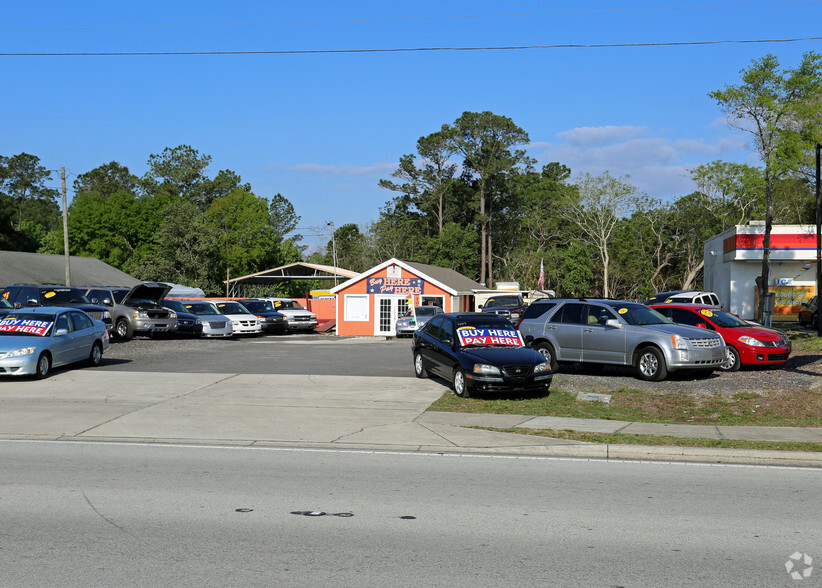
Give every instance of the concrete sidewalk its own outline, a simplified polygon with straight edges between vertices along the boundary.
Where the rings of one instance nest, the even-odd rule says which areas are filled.
[[[0,380],[0,438],[286,447],[351,450],[471,453],[604,459],[687,461],[822,467],[822,453],[597,444],[473,428],[565,429],[719,439],[786,440],[822,442],[822,429],[770,427],[719,427],[699,425],[671,425],[508,415],[430,412],[426,409],[445,392],[443,385],[429,379],[348,376],[160,373],[78,369],[61,371],[42,381]]]

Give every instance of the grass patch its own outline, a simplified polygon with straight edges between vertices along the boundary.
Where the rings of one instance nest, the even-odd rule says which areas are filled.
[[[788,336],[792,343],[794,351],[809,352],[822,352],[822,338],[815,333],[811,333],[804,331],[787,330]]]
[[[662,394],[623,388],[611,392],[611,404],[595,402],[578,402],[575,395],[555,388],[548,397],[514,398],[460,398],[451,393],[446,393],[428,408],[432,411],[478,413],[513,414],[532,416],[550,416],[648,422],[687,424],[746,425],[813,427],[822,426],[822,389],[808,390],[775,391],[761,394],[741,392],[732,396],[677,393]]]
[[[522,434],[603,444],[633,444],[655,446],[697,447],[716,448],[768,450],[822,452],[822,443],[805,442],[767,441],[755,441],[701,438],[685,438],[666,436],[638,435],[613,433],[594,433],[565,430],[551,430],[537,429],[472,427],[474,428],[501,432]]]

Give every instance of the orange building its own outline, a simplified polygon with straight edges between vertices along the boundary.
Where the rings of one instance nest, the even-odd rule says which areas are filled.
[[[451,269],[414,262],[406,262],[393,258],[370,269],[330,290],[337,297],[336,314],[336,333],[340,336],[394,336],[396,321],[410,305],[420,306],[431,305],[439,306],[446,312],[464,312],[473,310],[475,292],[487,290],[484,286]]]

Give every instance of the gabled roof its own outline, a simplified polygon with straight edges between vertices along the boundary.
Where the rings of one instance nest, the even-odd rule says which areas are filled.
[[[406,270],[423,278],[453,295],[472,294],[476,290],[485,290],[484,286],[451,269],[415,262],[407,262],[392,258],[352,278],[329,291],[332,293],[336,293],[349,285],[376,273],[391,265],[398,265]]]
[[[33,284],[64,285],[66,280],[65,255],[40,254],[28,252],[8,251],[0,251],[0,287],[16,284]],[[111,266],[96,258],[76,256],[69,256],[70,277],[72,284],[100,284],[111,286],[132,287],[142,282],[136,278]]]

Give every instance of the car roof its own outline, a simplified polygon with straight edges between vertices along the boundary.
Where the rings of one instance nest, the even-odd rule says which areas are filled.
[[[682,308],[692,310],[701,310],[706,309],[719,310],[723,310],[715,305],[709,304],[688,303],[680,302],[656,302],[649,305],[651,308],[658,307],[662,308],[671,307]]]

